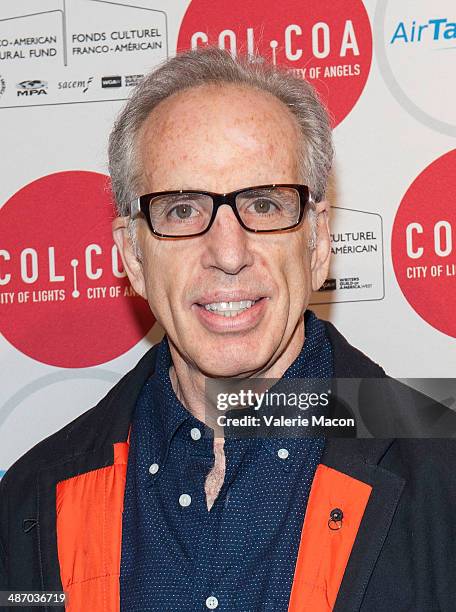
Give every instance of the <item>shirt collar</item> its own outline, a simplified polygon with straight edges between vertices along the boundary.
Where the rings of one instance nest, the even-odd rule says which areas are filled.
[[[326,334],[324,323],[311,311],[307,310],[304,317],[305,323],[305,340],[299,355],[284,373],[283,378],[287,379],[298,378],[330,378],[333,374],[332,351],[330,342]]]
[[[211,437],[212,430],[188,411],[179,400],[176,395],[171,382],[169,371],[172,364],[172,359],[166,335],[159,344],[157,352],[157,358],[155,370],[153,376],[150,380],[157,401],[154,405],[158,408],[154,412],[153,420],[154,419],[152,431],[156,432],[163,446],[167,448],[174,435],[188,436],[190,440],[190,432],[192,428],[197,428],[201,431],[201,436],[207,438]]]

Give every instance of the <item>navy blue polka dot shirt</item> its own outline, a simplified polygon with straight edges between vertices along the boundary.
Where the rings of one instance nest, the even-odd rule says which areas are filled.
[[[212,507],[208,512],[204,487],[206,477],[214,463],[212,431],[189,413],[176,397],[169,376],[169,368],[172,362],[166,336],[159,345],[155,372],[145,385],[138,399],[132,424],[123,517],[120,586],[122,612],[220,611],[227,612],[287,612],[302,527],[311,484],[324,447],[323,438],[226,438],[224,447],[226,460],[225,481]],[[306,338],[300,355],[284,374],[284,378],[330,378],[333,373],[332,350],[323,325],[311,311],[306,312]]]

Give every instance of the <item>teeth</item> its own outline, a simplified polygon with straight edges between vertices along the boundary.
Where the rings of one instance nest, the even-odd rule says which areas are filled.
[[[212,303],[205,305],[205,309],[223,316],[228,317],[232,317],[236,316],[245,310],[251,307],[255,302],[254,300],[243,300],[241,301],[219,302]]]

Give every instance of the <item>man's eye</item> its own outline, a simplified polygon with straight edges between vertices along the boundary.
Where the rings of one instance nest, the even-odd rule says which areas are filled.
[[[257,198],[254,202],[250,204],[249,208],[251,212],[258,214],[265,214],[277,212],[278,208],[277,204],[270,199],[264,198]]]
[[[190,219],[198,214],[198,211],[187,203],[182,203],[184,204],[180,204],[173,206],[169,212],[168,211],[168,216],[182,220]]]

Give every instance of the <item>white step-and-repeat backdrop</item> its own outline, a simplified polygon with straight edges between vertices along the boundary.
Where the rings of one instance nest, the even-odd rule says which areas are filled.
[[[129,287],[111,238],[110,223],[113,215],[106,166],[106,142],[113,120],[134,87],[150,69],[179,50],[211,43],[236,53],[257,51],[268,60],[281,64],[316,87],[332,114],[337,155],[331,188],[333,260],[329,279],[313,299],[313,310],[334,322],[346,337],[396,377],[454,377],[456,369],[456,103],[456,6],[453,0],[284,0],[280,3],[263,0],[2,0],[0,7],[0,110],[1,132],[0,231],[0,475],[27,449],[90,407],[162,336],[147,306]]]

